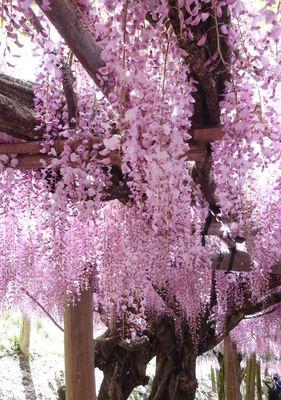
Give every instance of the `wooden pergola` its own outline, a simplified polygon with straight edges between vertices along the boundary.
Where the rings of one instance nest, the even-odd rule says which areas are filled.
[[[20,170],[39,170],[45,168],[51,163],[51,157],[41,151],[44,145],[44,131],[33,131],[37,123],[33,107],[33,100],[34,96],[32,84],[0,74],[0,130],[8,135],[22,140],[18,143],[0,143],[0,154],[9,156],[5,166],[11,166]],[[215,186],[212,175],[212,160],[209,153],[211,143],[218,140],[223,140],[223,132],[219,122],[220,117],[219,94],[218,89],[211,83],[215,76],[209,72],[204,65],[200,51],[192,48],[181,40],[178,45],[184,49],[189,46],[190,55],[186,59],[199,82],[203,93],[203,99],[195,93],[195,113],[188,153],[181,156],[194,162],[194,172],[193,176],[195,183],[199,185],[204,198],[209,204],[211,210],[215,210],[214,215],[219,208],[218,200],[215,194]],[[99,70],[106,65],[100,55],[100,50],[93,37],[83,24],[76,11],[75,3],[68,0],[53,0],[51,8],[46,10],[42,6],[42,0],[35,1],[68,45],[70,49],[106,96],[110,91],[110,87],[103,82]],[[235,239],[229,230],[228,241],[229,253],[213,255],[213,264],[216,269],[239,271],[248,271],[252,268],[250,258],[247,253],[236,248]],[[117,151],[111,151],[108,156],[114,169],[118,171],[118,178],[114,179],[110,194],[106,198],[110,200],[116,198],[124,202],[128,197],[128,191],[125,183],[120,181],[122,154]],[[70,119],[76,115],[76,96],[67,73],[64,80],[64,91]],[[222,237],[222,224],[214,216],[208,229],[207,235]],[[43,28],[36,15],[28,16],[32,26],[39,34],[43,32]],[[104,147],[101,138],[91,138],[84,146],[90,150],[94,144],[103,151]],[[63,152],[65,140],[57,139],[54,146],[58,156]],[[170,18],[175,34],[178,35],[178,19],[172,12]],[[273,268],[273,273],[281,273],[281,260]],[[68,142],[74,151],[80,143],[79,141]],[[230,57],[228,50],[221,44],[226,59]],[[220,73],[220,79],[227,79],[227,75]],[[104,156],[98,154],[98,159],[103,163]],[[229,16],[225,15],[225,23],[229,22]],[[112,134],[121,134],[113,128]],[[153,23],[149,14],[147,20]],[[202,110],[202,102],[207,110]],[[74,168],[76,163],[70,163]],[[194,56],[198,57],[195,62]]]
[[[44,140],[25,140],[17,143],[0,143],[0,155],[5,155],[10,158],[6,161],[6,167],[14,168],[18,170],[31,170],[35,171],[46,169],[51,163],[52,157],[41,150],[44,148]],[[185,159],[205,168],[206,163],[209,165],[208,144],[215,141],[223,139],[223,134],[222,127],[212,127],[192,130],[192,142],[187,153],[182,156]],[[212,255],[214,269],[230,271],[246,272],[251,270],[251,262],[249,254],[245,251],[240,250],[236,248],[235,239],[231,235],[231,231],[229,231],[227,240],[230,250],[224,253],[220,252]],[[116,167],[120,173],[122,162],[122,153],[116,150],[109,152],[108,156],[100,155],[96,157],[102,166],[105,158],[110,159],[111,163],[111,167]],[[207,231],[206,236],[218,236],[225,242],[223,231],[225,224],[213,217]],[[93,145],[97,145],[101,151],[105,149],[101,138],[92,138],[86,142],[83,140],[83,147],[91,149]],[[67,139],[57,139],[53,145],[58,158],[63,151]],[[75,140],[67,144],[75,151],[82,141]],[[271,273],[281,274],[281,262],[277,262]],[[117,199],[122,199],[122,190],[115,191]],[[14,131],[12,136],[22,140],[22,133],[17,135]],[[70,161],[69,165],[75,168],[78,164]],[[207,196],[215,198],[215,192],[206,194]],[[1,74],[0,77],[0,96],[3,95],[1,84]],[[29,132],[30,138],[32,139],[32,132]],[[115,198],[114,196],[109,198],[111,200]],[[232,253],[235,247],[235,254]],[[125,196],[128,196],[126,191]]]
[[[188,152],[181,157],[194,162],[192,179],[200,188],[203,196],[209,205],[210,211],[206,224],[202,228],[202,236],[218,236],[229,249],[225,254],[219,251],[211,255],[214,270],[246,272],[251,270],[251,259],[246,250],[240,250],[238,245],[246,241],[231,232],[231,225],[219,218],[220,205],[215,192],[215,185],[212,173],[211,143],[223,139],[223,131],[220,125],[220,114],[219,99],[223,92],[224,84],[229,75],[224,66],[220,71],[209,72],[206,66],[203,50],[179,35],[179,23],[174,0],[170,0],[171,9],[169,19],[174,32],[178,39],[179,46],[188,55],[183,57],[190,67],[192,75],[199,83],[199,90],[194,94],[195,106]],[[33,103],[34,95],[32,83],[22,81],[0,73],[0,131],[6,134],[8,139],[7,143],[0,143],[0,155],[6,156],[5,166],[21,170],[42,170],[51,164],[52,157],[41,150],[44,146],[44,132],[34,130],[37,124]],[[93,355],[88,351],[92,345],[92,325],[91,292],[86,292],[82,301],[78,307],[67,307],[65,318],[65,352],[67,365],[66,380],[72,383],[68,386],[67,399],[72,400],[80,399],[91,400],[92,396],[85,398],[85,386],[90,385],[90,393],[94,386],[92,373]],[[99,69],[106,66],[100,55],[101,51],[90,32],[85,28],[76,11],[76,2],[72,0],[52,0],[52,7],[46,10],[42,6],[43,0],[36,0],[37,4],[56,29],[93,80],[106,96],[112,90],[103,82]],[[117,199],[125,203],[129,200],[129,191],[121,169],[122,161],[122,152],[112,150],[106,158],[110,158],[112,179],[112,187],[106,189],[104,201]],[[70,121],[76,114],[76,97],[71,82],[66,77],[63,87]],[[103,140],[94,137],[87,142],[83,141],[85,147],[90,149],[94,146],[104,151]],[[40,34],[44,29],[34,13],[30,20],[31,25]],[[58,158],[63,151],[65,139],[57,139],[54,145]],[[221,50],[226,61],[230,59],[229,49],[221,42]],[[272,274],[281,274],[281,260],[272,268]],[[67,140],[74,152],[80,142],[76,140]],[[113,126],[111,134],[123,137]],[[100,154],[96,159],[103,165],[104,156]],[[223,17],[225,24],[229,24],[229,17],[226,13]],[[80,337],[84,338],[85,349],[80,347]],[[149,23],[154,24],[149,14],[147,18]],[[214,40],[210,40],[209,46],[213,47]],[[76,163],[70,163],[74,168]],[[76,384],[80,378],[83,380]]]

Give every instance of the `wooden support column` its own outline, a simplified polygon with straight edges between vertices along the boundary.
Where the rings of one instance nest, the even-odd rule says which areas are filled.
[[[255,355],[252,355],[250,359],[249,358],[247,363],[246,382],[246,400],[255,400],[255,392],[256,368],[256,359]]]
[[[94,369],[93,333],[93,321],[92,294],[92,290],[84,290],[75,305],[67,305],[65,309],[64,322],[64,336],[65,358],[65,372],[66,394],[66,400],[96,400],[95,390]]]
[[[218,400],[225,400],[225,375],[224,370],[225,372],[224,363],[224,356],[220,351],[218,354],[218,360],[220,368],[219,369],[217,375],[217,384]]]
[[[215,394],[217,391],[217,387],[216,380],[215,371],[212,365],[211,367],[211,378],[212,390]]]
[[[20,340],[19,345],[20,351],[25,359],[28,360],[29,358],[30,337],[31,329],[31,325],[30,320],[26,314],[22,314],[21,330],[20,335]]]
[[[224,358],[225,380],[225,396],[226,400],[241,400],[240,383],[240,366],[237,349],[236,345],[228,335],[224,340]]]
[[[261,373],[260,362],[256,362],[256,384],[257,396],[257,400],[262,400],[262,392],[261,377]]]

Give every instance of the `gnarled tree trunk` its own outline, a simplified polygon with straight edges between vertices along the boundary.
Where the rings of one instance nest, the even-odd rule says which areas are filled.
[[[95,358],[96,366],[103,371],[104,376],[98,396],[98,400],[126,400],[129,396],[134,388],[140,385],[146,385],[150,379],[146,375],[146,368],[148,363],[155,354],[154,345],[145,336],[128,343],[122,340],[119,335],[112,335],[109,330],[101,337],[95,340]]]
[[[167,318],[159,321],[156,328],[154,329],[155,333],[157,346],[156,365],[156,371],[150,395],[148,400],[193,400],[197,389],[196,370],[196,362],[197,352],[191,337],[190,333],[187,329],[183,334],[181,340],[176,336],[174,323]]]
[[[166,354],[160,351],[157,356],[156,367],[156,372],[149,400],[194,400],[197,387],[197,383],[195,371],[196,361],[196,355],[194,351],[190,351],[191,349],[187,346],[183,346],[182,352],[174,359],[168,358]]]

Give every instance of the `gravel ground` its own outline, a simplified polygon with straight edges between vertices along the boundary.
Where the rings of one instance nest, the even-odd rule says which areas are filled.
[[[58,400],[57,392],[59,387],[64,386],[64,353],[63,334],[48,318],[31,320],[30,357],[29,362],[25,361],[18,350],[21,324],[22,319],[21,314],[4,314],[0,318],[0,400]],[[96,369],[96,388],[98,390],[102,380],[102,372]]]
[[[57,400],[57,390],[63,383],[63,376],[56,363],[52,363],[51,360],[47,360],[40,356],[37,356],[29,362],[24,361],[23,357],[19,354],[11,354],[7,353],[6,355],[1,355],[0,364],[0,369],[1,373],[0,380],[0,400]]]
[[[38,320],[32,322],[31,335],[30,360],[26,362],[18,351],[21,317],[13,314],[0,317],[0,400],[58,400],[57,390],[64,383],[63,334],[50,322],[46,320]]]
[[[11,314],[0,316],[0,400],[58,400],[57,390],[64,384],[64,378],[63,333],[47,319],[41,319],[32,321],[31,332],[30,359],[26,362],[18,350],[21,320],[21,315]],[[210,366],[209,361],[203,360],[197,364],[197,377],[199,381],[199,388],[197,392],[196,400],[217,400],[217,395],[210,389],[210,380],[209,376]],[[143,400],[147,398],[146,390],[140,386],[131,397],[131,399]],[[98,391],[102,378],[102,372],[96,369],[96,386]],[[147,374],[153,376],[156,362],[152,361],[148,367]]]

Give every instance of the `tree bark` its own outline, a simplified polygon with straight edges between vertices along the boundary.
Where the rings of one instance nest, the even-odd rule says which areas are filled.
[[[4,74],[0,74],[0,130],[7,134],[21,139],[30,140],[34,140],[35,137],[40,137],[42,133],[34,130],[37,123],[35,116],[34,105],[33,101],[34,95],[31,83],[10,77]]]
[[[197,389],[196,368],[197,349],[193,342],[190,331],[185,324],[182,328],[182,338],[178,338],[173,320],[167,317],[157,321],[153,328],[156,342],[157,353],[156,358],[156,371],[150,395],[148,400],[193,400]]]
[[[31,329],[31,324],[29,319],[27,315],[26,314],[22,314],[22,320],[21,327],[20,340],[19,347],[22,354],[25,360],[28,360],[29,358],[30,337]]]
[[[140,385],[146,385],[150,379],[146,374],[146,368],[149,361],[155,354],[153,345],[146,336],[135,340],[130,343],[124,342],[119,335],[113,335],[109,330],[102,337],[95,339],[95,354],[96,366],[103,371],[104,376],[97,400],[126,400],[129,396],[134,388]]]
[[[235,344],[228,335],[224,340],[224,359],[225,381],[225,388],[226,400],[241,400],[240,383],[240,366],[239,359],[237,351],[237,348]]]
[[[92,294],[92,290],[84,290],[75,305],[67,305],[65,309],[64,322],[64,335],[65,357],[65,371],[66,393],[66,400],[96,400],[95,392],[94,369],[93,334],[93,321]]]
[[[194,400],[197,387],[197,383],[195,370],[196,364],[196,355],[195,350],[185,346],[182,353],[175,359],[168,358],[161,350],[157,355],[156,366],[156,372],[152,387],[151,393],[148,400]]]

